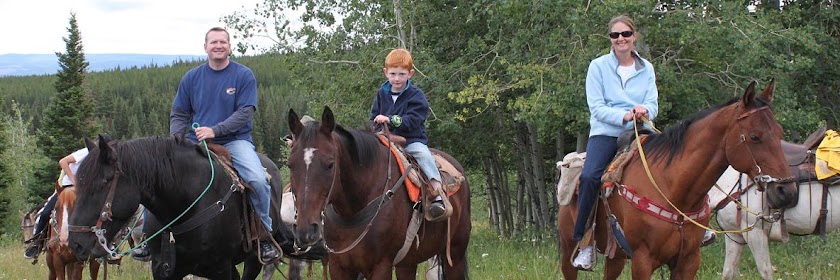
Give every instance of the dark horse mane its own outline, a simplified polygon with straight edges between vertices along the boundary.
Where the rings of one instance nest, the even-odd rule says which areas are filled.
[[[346,128],[337,124],[334,130],[338,136],[339,141],[349,155],[352,162],[358,166],[365,167],[372,166],[375,161],[380,158],[380,143],[378,137],[370,131],[364,131],[350,128]],[[320,122],[314,121],[305,125],[299,137],[301,142],[310,142],[319,132]]]
[[[174,161],[183,158],[185,153],[191,153],[203,157],[203,150],[198,146],[186,140],[170,137],[150,136],[152,137],[141,138],[125,141],[109,141],[109,145],[119,156],[119,163],[121,170],[131,172],[123,172],[120,178],[122,180],[131,180],[138,185],[176,186]],[[104,170],[113,166],[101,165],[100,161],[108,159],[102,159],[101,149],[91,149],[87,158],[92,160],[84,160],[79,169],[79,177],[95,178],[99,174],[113,174],[114,170]],[[109,184],[92,184],[91,187],[98,188],[91,191],[105,191]],[[88,187],[84,185],[79,187]]]
[[[669,127],[659,134],[650,134],[643,144],[643,148],[656,160],[666,155],[669,165],[674,157],[683,150],[684,142],[686,133],[691,125],[717,111],[742,100],[742,97],[735,97],[725,102],[705,109],[690,116],[674,125]],[[760,97],[756,97],[755,108],[759,108],[769,106],[769,102]]]

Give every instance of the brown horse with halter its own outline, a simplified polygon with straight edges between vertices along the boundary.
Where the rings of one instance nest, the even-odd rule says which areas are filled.
[[[55,223],[49,230],[49,238],[47,243],[46,256],[46,262],[49,269],[49,279],[68,279],[82,279],[82,275],[85,263],[77,259],[68,245],[68,222],[75,206],[76,194],[74,187],[69,187],[62,190],[59,195],[55,208]],[[92,258],[87,260],[89,263],[89,273],[91,279],[97,279],[100,264]]]
[[[406,191],[406,177],[400,172],[399,161],[377,135],[371,132],[348,129],[336,124],[332,111],[325,106],[320,122],[308,122],[305,126],[294,111],[290,110],[288,120],[294,141],[288,161],[297,214],[295,227],[297,247],[304,250],[322,238],[329,249],[329,272],[332,280],[355,279],[360,273],[367,279],[391,279],[394,268],[398,279],[415,279],[418,264],[436,255],[443,260],[445,279],[465,279],[467,275],[466,253],[471,228],[469,187],[466,179],[460,183],[460,190],[451,195],[450,201],[454,211],[448,220],[437,222],[425,222],[417,210],[423,206],[411,201]],[[441,155],[463,174],[463,167],[448,154],[432,149],[432,153]]]
[[[759,96],[753,82],[748,86],[744,95],[698,113],[659,134],[648,135],[638,152],[629,159],[620,181],[616,183],[612,195],[600,199],[596,208],[594,237],[596,248],[607,255],[603,279],[616,279],[621,273],[628,257],[632,262],[632,279],[649,279],[655,270],[664,265],[670,267],[671,279],[694,279],[701,262],[700,246],[704,231],[699,225],[708,226],[709,220],[708,191],[729,165],[753,178],[766,189],[768,201],[774,209],[786,207],[796,200],[797,191],[780,145],[783,133],[770,106],[773,97],[774,83],[770,83]],[[558,226],[562,253],[561,266],[565,279],[577,279],[577,272],[570,261],[577,251],[572,232],[576,217],[577,201],[576,197],[571,204],[559,209]]]

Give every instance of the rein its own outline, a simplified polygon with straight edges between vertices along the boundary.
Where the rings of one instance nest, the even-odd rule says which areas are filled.
[[[756,224],[760,221],[765,220],[766,216],[755,215],[761,219],[756,219],[755,223],[743,229],[732,231],[719,231],[707,226],[703,225],[674,205],[672,201],[667,197],[655,181],[651,173],[646,156],[640,141],[636,141],[638,147],[639,153],[645,172],[653,186],[657,191],[665,200],[682,218],[703,229],[717,233],[742,233],[753,229]],[[784,182],[793,178],[777,179],[767,175],[763,175],[754,155],[748,145],[745,145],[757,170],[759,175],[753,179],[756,183]],[[770,107],[765,106],[760,108],[753,109],[742,114],[735,120],[736,124],[740,120],[750,115]],[[638,126],[634,116],[634,132],[637,140],[639,139]],[[778,220],[779,215],[771,215],[768,221],[773,221]],[[740,134],[740,143],[745,143],[746,139],[745,134]],[[648,124],[649,119],[643,118]]]
[[[339,250],[335,250],[329,246],[324,239],[324,247],[332,254],[340,254],[345,253],[351,250],[361,242],[367,234],[376,218],[385,204],[387,204],[396,192],[399,187],[402,186],[409,172],[406,170],[390,189],[386,188],[391,180],[392,166],[391,162],[392,156],[388,153],[388,167],[386,180],[383,186],[384,190],[383,194],[373,199],[367,206],[351,219],[360,224],[367,220],[367,224],[364,230],[350,245],[343,249]],[[321,212],[323,227],[323,221],[327,218],[334,218],[339,215],[331,215],[336,212],[331,206],[328,210],[327,206],[332,204],[325,203],[324,207]],[[326,200],[328,203],[333,190],[339,169],[335,168],[333,179]],[[372,212],[372,205],[376,205],[375,212],[371,216],[364,214]],[[389,133],[388,127],[384,125],[386,140]],[[392,147],[392,143],[389,139],[387,148],[388,147],[389,152]],[[331,209],[331,213],[326,211]],[[378,203],[374,204],[378,199]],[[338,152],[336,148],[336,153]]]

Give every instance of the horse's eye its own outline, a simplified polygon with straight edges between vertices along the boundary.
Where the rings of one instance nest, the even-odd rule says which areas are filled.
[[[334,165],[334,162],[330,162],[327,167],[329,169],[333,169]]]
[[[750,138],[752,142],[757,144],[761,142],[760,139],[760,137],[754,134],[752,134],[751,133]]]

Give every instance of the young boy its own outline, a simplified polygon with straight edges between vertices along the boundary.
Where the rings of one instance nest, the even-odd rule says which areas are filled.
[[[421,169],[431,183],[432,195],[436,195],[433,201],[428,207],[427,218],[431,221],[441,221],[447,219],[452,211],[441,185],[441,177],[434,159],[427,146],[428,140],[425,130],[425,123],[429,110],[429,106],[423,91],[410,83],[410,78],[414,75],[412,55],[406,50],[399,48],[393,50],[387,55],[383,71],[387,80],[378,91],[371,109],[370,120],[377,124],[389,124],[389,129],[393,133],[406,138],[405,151],[412,155],[417,161]]]

